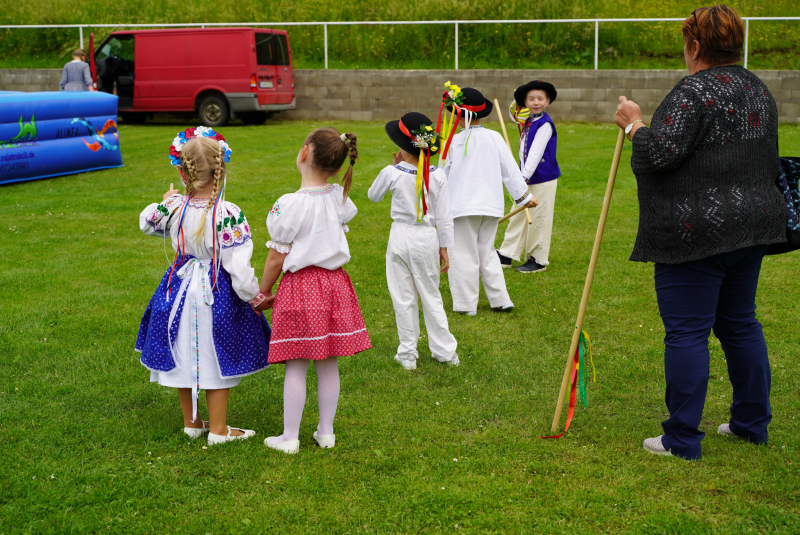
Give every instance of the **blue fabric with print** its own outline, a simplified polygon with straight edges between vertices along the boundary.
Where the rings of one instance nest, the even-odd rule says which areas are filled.
[[[523,169],[534,139],[539,128],[545,124],[550,124],[552,129],[552,135],[546,146],[541,161],[538,165],[532,176],[526,180],[529,185],[544,183],[559,178],[561,174],[556,158],[557,134],[555,125],[547,113],[543,111],[543,116],[539,119],[535,121],[530,116],[526,122],[525,127],[527,130],[526,144],[524,152],[524,159],[520,164],[520,168]]]
[[[214,301],[212,306],[214,343],[220,370],[223,378],[239,377],[254,373],[268,367],[268,351],[271,329],[264,315],[256,315],[248,303],[240,299],[233,291],[229,274],[220,267],[214,294]],[[142,352],[141,363],[148,369],[161,372],[169,372],[176,367],[169,345],[170,338],[175,341],[184,305],[185,293],[178,306],[170,333],[167,332],[170,314],[181,284],[181,279],[173,274],[170,282],[171,266],[162,279],[143,316],[136,344],[136,350]],[[175,273],[193,257],[187,254],[175,267]],[[211,267],[207,274],[211,281]]]
[[[776,185],[783,195],[786,203],[787,221],[786,234],[787,242],[770,245],[766,255],[782,254],[800,249],[800,157],[780,157],[779,175],[776,180]]]

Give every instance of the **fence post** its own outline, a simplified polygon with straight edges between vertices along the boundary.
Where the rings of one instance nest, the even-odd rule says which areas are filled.
[[[744,61],[743,61],[745,70],[748,66],[748,53],[749,31],[749,19],[745,19],[745,26],[744,49]]]
[[[594,70],[598,70],[599,46],[599,21],[595,20],[595,31],[594,54]]]
[[[79,32],[80,48],[83,49],[84,49],[84,43],[83,30],[82,26],[79,26]]]
[[[458,31],[459,27],[459,23],[455,21],[455,70],[459,70],[459,33]]]
[[[328,30],[327,24],[323,24],[324,32],[324,67],[327,71],[328,67],[328,35],[327,28]]]

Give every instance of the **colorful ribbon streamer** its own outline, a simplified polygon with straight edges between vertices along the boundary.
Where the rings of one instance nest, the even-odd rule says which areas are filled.
[[[593,362],[591,350],[591,342],[588,333],[582,330],[580,336],[577,349],[575,354],[573,370],[571,380],[570,398],[568,412],[564,431],[560,434],[552,436],[542,436],[539,438],[550,439],[555,439],[560,438],[568,431],[574,414],[576,399],[576,389],[585,408],[588,406],[587,388],[588,374],[584,360],[584,356],[588,350],[589,360],[592,367],[593,377],[592,382],[596,382],[596,375]]]

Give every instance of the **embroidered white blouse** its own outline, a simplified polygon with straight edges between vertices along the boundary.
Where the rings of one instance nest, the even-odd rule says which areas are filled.
[[[416,193],[417,167],[407,162],[401,162],[397,165],[390,165],[384,168],[373,183],[368,192],[368,198],[375,203],[381,202],[387,192],[391,192],[392,197],[391,208],[391,217],[396,222],[411,225],[420,225],[430,227],[436,226],[440,247],[453,247],[453,224],[450,205],[450,196],[447,183],[447,177],[441,169],[430,167],[428,196],[426,199],[427,213],[420,223],[416,221]]]
[[[188,197],[176,194],[159,203],[153,203],[142,211],[139,218],[141,230],[147,235],[152,236],[165,237],[165,232],[169,233],[174,252],[185,242],[185,253],[201,260],[211,261],[213,257],[215,232],[211,210],[206,213],[202,240],[198,243],[194,238],[195,232],[202,219],[203,210],[208,205],[208,199],[189,199],[182,225],[184,238],[179,238],[180,234],[179,225],[182,209]],[[248,222],[239,207],[232,203],[225,201],[217,207],[217,226],[216,230],[218,254],[222,266],[230,275],[233,289],[240,299],[250,302],[259,294],[259,283],[250,264],[253,249],[252,238]]]
[[[309,266],[316,266],[330,270],[335,270],[347,263],[350,258],[349,248],[345,234],[349,230],[347,224],[357,213],[357,208],[349,197],[343,204],[343,188],[338,184],[329,184],[325,186],[302,188],[294,193],[284,195],[274,204],[267,217],[267,225],[270,236],[266,246],[288,255],[284,258],[283,272],[295,272]]]
[[[551,125],[548,123],[539,128],[536,133],[533,140],[529,151],[527,160],[524,159],[524,153],[527,141],[527,134],[529,130],[524,130],[520,143],[519,154],[520,161],[524,163],[522,171],[523,177],[527,180],[535,173],[536,169],[541,161],[548,142],[552,136],[553,131]],[[540,120],[541,116],[533,119],[533,122]]]
[[[500,218],[504,215],[504,202],[503,185],[507,188],[517,206],[522,206],[532,198],[527,185],[511,152],[500,134],[477,125],[457,133],[452,140],[444,170],[448,177],[448,185],[450,192],[453,218],[478,215]]]

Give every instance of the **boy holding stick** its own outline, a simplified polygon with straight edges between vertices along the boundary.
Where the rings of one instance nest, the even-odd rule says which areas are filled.
[[[528,225],[525,217],[521,214],[511,218],[501,247],[497,253],[503,268],[511,267],[512,260],[520,260],[522,253],[527,261],[515,270],[522,273],[532,273],[545,271],[549,262],[549,258],[557,180],[560,176],[560,169],[556,160],[557,135],[554,123],[545,110],[556,98],[557,92],[552,84],[542,81],[532,81],[516,89],[514,95],[518,108],[528,108],[530,113],[521,131],[519,157],[522,174],[528,185],[528,191],[539,200],[539,206],[531,212],[532,224]]]
[[[454,245],[451,251],[449,281],[453,302],[453,310],[472,316],[476,315],[479,296],[479,286],[482,281],[491,308],[501,311],[511,311],[514,306],[508,294],[499,260],[494,247],[499,218],[504,214],[503,185],[507,188],[517,206],[535,207],[538,203],[535,197],[530,193],[520,172],[501,135],[480,126],[480,120],[491,114],[493,106],[477,89],[463,88],[458,106],[447,106],[458,114],[460,125],[465,128],[453,136],[444,167],[448,177],[454,226]]]

